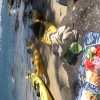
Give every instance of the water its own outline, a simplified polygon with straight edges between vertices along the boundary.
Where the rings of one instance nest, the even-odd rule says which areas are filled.
[[[11,51],[9,51],[10,45],[10,43],[13,41],[9,39],[11,39],[11,35],[10,35],[11,33],[10,20],[8,16],[7,15],[7,5],[6,0],[0,0],[0,100],[14,100],[12,97],[12,84],[10,76],[10,71],[12,66],[11,59],[9,59],[11,54]]]
[[[19,13],[20,13],[18,18],[19,20],[19,27],[17,31],[14,30],[15,21],[16,19],[16,15],[13,16],[13,15],[9,17],[7,11],[7,0],[0,0],[0,100],[33,100],[33,91],[31,85],[29,81],[25,79],[26,75],[26,72],[30,70],[32,66],[31,65],[30,55],[28,55],[26,51],[25,40],[30,32],[28,26],[28,20],[26,26],[24,26],[22,21],[22,17],[24,6],[23,2],[22,4],[21,2],[21,8],[20,6]]]

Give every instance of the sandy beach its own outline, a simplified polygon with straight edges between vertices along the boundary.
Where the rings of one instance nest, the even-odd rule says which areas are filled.
[[[61,63],[61,58],[59,56],[55,56],[53,53],[52,48],[51,46],[48,46],[42,43],[38,43],[39,48],[43,58],[44,64],[45,62],[46,72],[44,74],[46,78],[46,83],[49,89],[55,100],[62,100],[61,91],[62,88],[65,87],[69,87],[70,89],[69,83],[68,70],[63,67]],[[38,8],[45,16],[47,21],[51,22],[52,23],[57,27],[63,18],[67,13],[67,6],[64,6],[57,3],[56,0],[44,0],[40,2],[40,0],[37,0],[37,1],[33,3],[33,8],[36,9]],[[66,93],[65,94],[67,95],[67,90],[65,90]],[[70,99],[72,98],[68,99],[66,100],[72,100]],[[72,75],[74,74],[73,72]]]

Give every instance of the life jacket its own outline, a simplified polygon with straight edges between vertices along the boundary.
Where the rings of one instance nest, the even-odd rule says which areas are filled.
[[[51,38],[50,40],[50,35],[55,33],[57,29],[56,28],[52,23],[48,22],[43,20],[43,16],[42,16],[41,12],[37,11],[33,11],[32,14],[32,24],[34,24],[36,22],[40,22],[42,25],[43,23],[43,25],[45,29],[42,34],[41,31],[39,34],[39,30],[37,31],[38,33],[34,33],[37,38],[42,42],[46,44],[51,45],[52,43]],[[39,26],[40,26],[40,25],[39,24]]]
[[[50,37],[51,34],[55,34],[56,30],[56,27],[52,24],[46,21],[41,21],[45,26],[45,30],[43,34],[44,35],[39,35],[39,40],[46,44],[51,45],[52,43]]]

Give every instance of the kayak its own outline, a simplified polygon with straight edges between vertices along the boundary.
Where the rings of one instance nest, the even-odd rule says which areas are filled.
[[[36,73],[30,72],[28,74],[28,78],[31,82],[34,89],[37,97],[40,99],[38,100],[54,100],[50,93],[45,84],[40,77],[35,74]]]
[[[27,50],[31,50],[32,52],[33,63],[36,71],[36,75],[38,76],[44,72],[45,70],[44,63],[42,59],[41,55],[37,47],[36,48],[36,44],[32,41],[32,44],[31,44],[27,46]]]

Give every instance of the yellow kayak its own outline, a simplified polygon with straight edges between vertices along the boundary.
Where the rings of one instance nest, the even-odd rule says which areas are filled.
[[[32,56],[34,65],[36,72],[37,77],[38,76],[42,73],[43,73],[45,69],[43,60],[42,59],[41,55],[37,47],[36,48],[36,44],[32,41],[32,44],[31,44],[27,46],[27,50],[32,50]]]
[[[54,100],[52,96],[51,97],[50,93],[46,87],[46,86],[39,76],[36,76],[35,73],[31,72],[28,73],[28,78],[32,83],[32,85],[36,93],[37,97],[39,97],[39,100]]]

